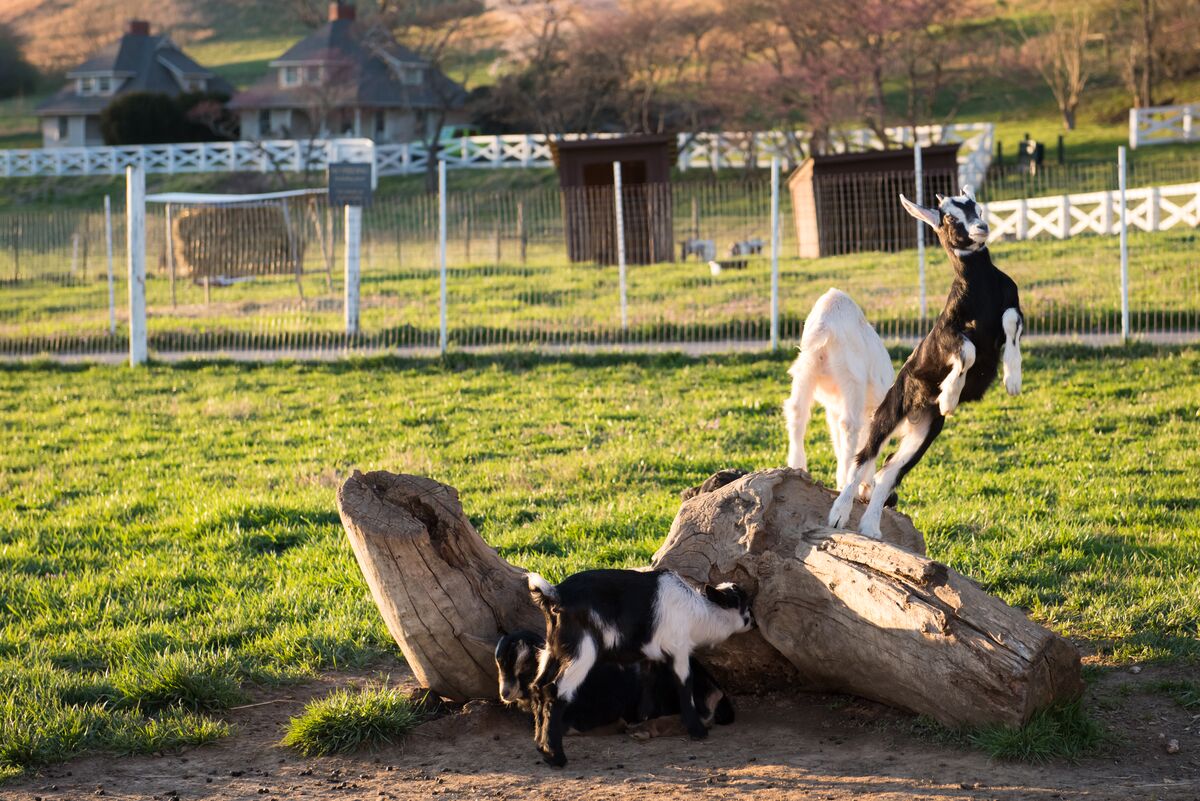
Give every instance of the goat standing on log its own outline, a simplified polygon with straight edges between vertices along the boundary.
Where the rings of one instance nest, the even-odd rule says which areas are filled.
[[[960,196],[938,198],[938,208],[922,208],[901,195],[901,204],[910,215],[934,228],[956,271],[945,306],[930,331],[913,352],[872,417],[867,444],[856,454],[854,471],[831,508],[828,525],[841,528],[848,523],[856,486],[868,481],[880,451],[892,436],[900,437],[899,445],[875,476],[870,502],[859,525],[860,533],[879,539],[883,505],[896,486],[920,459],[943,428],[945,419],[960,403],[980,400],[995,378],[1002,357],[1006,390],[1015,396],[1021,389],[1021,359],[1019,344],[1023,323],[1016,283],[992,263],[987,247],[988,228],[970,187],[965,185]]]
[[[791,394],[783,405],[789,438],[787,464],[790,468],[808,470],[804,439],[814,400],[824,406],[830,435],[837,461],[836,489],[843,490],[852,471],[853,459],[865,442],[866,425],[893,382],[894,373],[890,357],[879,336],[851,297],[838,289],[830,289],[818,299],[805,321],[799,353],[788,371],[793,378]]]
[[[564,706],[572,701],[597,662],[658,662],[670,665],[669,675],[678,697],[681,717],[690,735],[697,740],[708,736],[694,701],[694,677],[690,670],[692,652],[698,648],[717,645],[736,633],[749,630],[754,624],[746,594],[734,584],[708,585],[699,593],[672,571],[594,570],[574,574],[555,586],[533,572],[527,576],[532,601],[544,612],[547,624],[546,646],[539,654],[539,663],[530,696],[535,719],[535,743],[547,762],[558,767],[567,764],[562,745]]]

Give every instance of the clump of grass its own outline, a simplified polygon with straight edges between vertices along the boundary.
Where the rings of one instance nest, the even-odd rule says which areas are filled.
[[[1151,684],[1150,689],[1167,695],[1183,708],[1188,710],[1200,709],[1200,683],[1187,680],[1161,680]]]
[[[422,721],[422,714],[407,698],[394,688],[378,687],[355,691],[342,689],[307,704],[302,714],[290,720],[282,744],[295,748],[307,757],[349,752],[365,746],[374,747],[394,743]]]
[[[157,753],[185,746],[206,744],[228,735],[230,731],[229,725],[189,710],[173,708],[148,718],[131,711],[123,711],[109,721],[105,730],[99,738],[99,746],[119,754],[138,754]]]
[[[123,703],[147,709],[162,709],[179,706],[195,711],[212,711],[226,708],[245,700],[238,681],[239,665],[228,650],[200,652],[170,652],[156,653],[138,652],[111,677],[111,684],[121,694]]]
[[[970,742],[996,759],[1043,763],[1058,759],[1075,760],[1095,751],[1106,741],[1107,737],[1102,727],[1088,716],[1081,699],[1047,708],[1035,714],[1028,723],[1020,727],[990,727],[979,730],[967,736]]]

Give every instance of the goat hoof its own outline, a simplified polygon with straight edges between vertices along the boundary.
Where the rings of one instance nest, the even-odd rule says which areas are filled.
[[[567,759],[564,753],[542,752],[543,760],[552,767],[563,768],[567,763]]]
[[[697,728],[693,728],[689,727],[689,736],[694,740],[702,740],[707,738],[709,733],[707,728],[701,725]]]

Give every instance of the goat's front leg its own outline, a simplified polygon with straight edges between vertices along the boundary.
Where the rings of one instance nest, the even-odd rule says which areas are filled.
[[[938,407],[941,414],[947,416],[953,413],[957,408],[961,393],[965,385],[966,375],[975,362],[976,354],[975,347],[971,341],[964,336],[960,338],[962,343],[958,353],[950,355],[951,369],[949,373],[941,383],[941,391],[938,397]]]
[[[564,767],[567,761],[562,741],[563,737],[563,725],[564,703],[558,696],[557,684],[552,683],[541,689],[542,701],[540,709],[540,720],[542,725],[538,726],[536,744],[545,762],[555,767]]]
[[[1022,386],[1022,358],[1020,350],[1020,338],[1023,332],[1023,316],[1018,308],[1009,308],[1003,313],[1002,322],[1005,338],[1005,342],[1003,350],[1003,371],[1005,387],[1009,395],[1014,396],[1020,393]]]
[[[693,686],[694,679],[690,669],[690,657],[688,653],[673,655],[672,675],[678,693],[681,718],[691,738],[698,740],[708,737],[708,731],[698,714],[694,701]]]

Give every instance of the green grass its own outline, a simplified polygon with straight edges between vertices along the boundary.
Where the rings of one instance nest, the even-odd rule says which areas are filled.
[[[1109,739],[1101,726],[1089,717],[1081,699],[1041,710],[1024,726],[987,728],[967,734],[967,741],[996,759],[1036,763],[1064,760],[1074,761],[1097,752]]]
[[[295,749],[305,756],[322,756],[353,751],[362,748],[373,748],[396,743],[423,719],[420,710],[396,688],[376,687],[358,690],[340,689],[324,697],[308,703],[301,715],[291,718],[281,744]]]
[[[682,490],[724,466],[763,467],[781,464],[787,448],[779,408],[786,391],[786,352],[774,357],[618,357],[454,356],[442,362],[375,360],[322,365],[156,365],[143,369],[37,364],[0,368],[0,581],[0,768],[23,769],[85,752],[156,750],[222,733],[218,715],[250,685],[292,681],[335,669],[395,664],[398,652],[370,598],[337,519],[334,489],[354,467],[426,474],[459,488],[466,513],[504,558],[556,580],[585,567],[646,565],[668,530]],[[1124,349],[1030,348],[1024,394],[1014,399],[997,390],[955,419],[901,489],[902,508],[928,536],[930,552],[1093,653],[1103,663],[1200,664],[1200,506],[1195,502],[1194,451],[1200,432],[1200,350],[1139,347]],[[833,459],[823,423],[815,422],[808,439],[811,466],[818,478],[833,475]]]
[[[1168,696],[1184,709],[1193,710],[1200,709],[1200,682],[1188,680],[1160,680],[1151,684],[1150,689]]]

